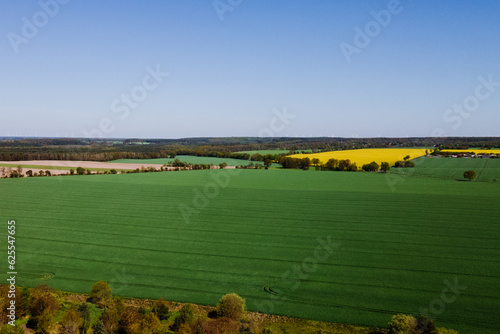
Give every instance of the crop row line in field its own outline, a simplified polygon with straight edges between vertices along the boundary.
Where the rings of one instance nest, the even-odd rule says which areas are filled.
[[[264,227],[274,227],[282,229],[313,230],[317,230],[323,233],[326,229],[333,232],[340,231],[365,232],[412,235],[433,236],[443,236],[439,233],[426,233],[415,231],[398,231],[383,229],[373,229],[374,225],[378,225],[375,227],[385,226],[382,224],[367,224],[372,228],[353,228],[339,227],[338,225],[320,226],[306,226],[302,227],[298,226],[284,226],[261,224],[252,224],[245,221],[245,226]],[[450,234],[448,231],[447,236],[450,237],[455,237],[469,239],[496,240],[500,240],[500,237],[486,236],[476,236],[472,238],[468,235]],[[205,218],[202,223],[213,223],[219,225],[238,226],[231,223],[220,222],[220,217],[217,217],[215,222]],[[134,224],[133,226],[147,227],[153,229],[176,229],[176,227],[164,227]],[[339,220],[335,223],[354,224],[364,224],[361,222],[357,223],[352,221]],[[284,236],[280,234],[264,234],[252,232],[250,233],[254,235],[261,235]],[[287,234],[287,236],[294,237],[305,237],[302,235]],[[483,229],[488,232],[495,231],[499,231],[496,229]],[[386,224],[389,226],[402,226],[398,224]],[[444,226],[438,228],[450,229],[450,226]],[[465,228],[457,228],[453,227],[453,231],[463,229]],[[205,231],[207,230],[202,230],[189,228],[189,230]],[[124,225],[126,224],[121,223],[119,224],[112,224],[116,226]],[[230,231],[221,231],[221,233],[230,233]],[[122,216],[131,218],[127,214]],[[326,220],[320,220],[318,221],[330,222]],[[432,228],[436,228],[436,226],[427,226]],[[209,230],[213,233],[218,231]],[[464,229],[468,230],[472,229]]]
[[[402,226],[415,226],[415,224],[401,223],[373,223],[367,224],[363,222],[378,216],[368,214],[354,214],[347,220],[335,218],[338,222],[357,224],[373,225]],[[230,218],[236,218],[241,219],[237,212],[231,213],[230,207],[219,212],[219,208],[213,212],[217,214],[215,219],[222,224],[232,225],[219,220],[223,217]],[[115,214],[117,217],[134,218],[144,218],[144,215],[138,215],[136,209],[131,209],[130,213],[124,212]],[[300,218],[297,214],[292,217],[286,217],[287,221],[302,223],[307,219],[308,213],[304,213],[306,217]],[[261,215],[258,214],[246,217],[247,220],[254,220],[271,219],[265,213]],[[490,225],[499,226],[495,222],[497,215],[492,211],[490,216],[484,213],[485,220],[490,220]],[[331,213],[328,218],[315,217],[314,222],[332,223]],[[456,220],[443,213],[444,218],[439,219],[440,222],[456,223]],[[445,228],[450,229],[449,225],[419,225],[419,227],[425,226],[435,228]],[[93,214],[99,217],[98,211],[107,212],[108,209],[104,207],[102,209],[96,208],[94,204]],[[162,212],[167,218],[169,213],[179,214],[177,210],[166,210],[164,206]],[[71,203],[66,205],[58,205],[57,212],[59,212],[61,207],[73,208],[75,204]],[[323,225],[320,226],[316,225],[314,226],[308,226],[307,229],[324,228],[330,228],[331,225],[327,226]],[[473,230],[481,229],[480,227],[468,228],[453,226],[454,230],[462,229]],[[419,221],[423,218],[415,217],[406,217],[405,222],[409,220]],[[210,222],[211,215],[207,214],[204,218],[204,222]],[[283,227],[290,228],[295,228],[300,229],[301,227],[288,224]],[[488,228],[483,230],[493,231],[497,231],[500,229]],[[475,217],[475,212],[470,213],[471,218]],[[31,207],[36,204],[26,201]],[[46,212],[49,212],[48,208],[44,207]],[[268,223],[264,226],[270,226]],[[465,214],[460,217],[464,218]],[[154,214],[152,217],[157,218]],[[55,207],[53,212],[56,212]],[[258,227],[258,224],[253,225]]]
[[[291,263],[302,264],[302,261],[277,259],[236,255],[224,254],[225,255],[216,254],[193,252],[174,250],[168,250],[148,248],[117,245],[96,243],[92,243],[70,240],[65,240],[49,239],[25,236],[24,239],[29,239],[33,240],[46,241],[50,243],[58,242],[67,244],[103,247],[146,251],[160,253],[173,254],[194,255],[204,257],[209,257],[228,258],[250,260],[256,260],[272,262]],[[471,274],[471,273],[430,270],[407,268],[385,267],[354,265],[335,263],[322,263],[323,266],[340,267],[364,268],[375,269],[410,272],[420,272],[440,274],[460,275],[476,277],[495,278],[500,278],[500,276],[494,275]]]
[[[134,234],[111,232],[107,232],[100,229],[99,234],[118,236],[141,239],[149,239],[168,240],[178,242],[187,242],[191,243],[194,242],[206,244],[233,245],[237,245],[239,246],[244,245],[251,246],[255,244],[241,241],[237,242],[232,242],[227,240],[223,241],[218,241],[203,239],[190,239],[175,237],[160,237],[142,234],[132,233]],[[453,260],[480,261],[481,262],[496,262],[500,263],[500,259],[487,259],[473,258],[455,257],[439,255],[435,255],[419,254],[419,257],[426,258],[435,258]],[[23,228],[46,229],[57,231],[61,230],[82,233],[95,234],[95,230],[87,230],[59,227],[52,227],[44,225],[43,227],[23,224]],[[356,248],[351,248],[347,252],[356,253],[376,254],[388,256],[398,256],[405,257],[413,254],[406,253],[380,252],[375,251],[371,248],[367,251]],[[264,243],[259,246],[263,247],[278,246],[286,249],[305,250],[310,250],[310,247],[305,247],[291,246],[288,242],[287,244],[275,243]],[[344,246],[342,251],[347,251],[347,250]]]
[[[202,269],[196,269],[182,268],[167,266],[161,266],[153,264],[141,264],[113,261],[107,261],[96,259],[91,259],[65,255],[63,256],[59,256],[59,254],[23,252],[23,254],[28,254],[48,256],[58,256],[67,259],[84,261],[92,263],[97,262],[108,264],[115,264],[125,266],[143,267],[149,269],[155,269],[168,270],[169,274],[168,277],[185,281],[186,280],[220,283],[220,281],[208,280],[206,279],[192,278],[192,276],[172,276],[172,272],[179,271],[186,271],[190,273],[195,272],[201,274],[207,273],[222,274],[234,277],[239,277],[248,278],[248,273],[238,273],[233,270],[230,272],[214,271]],[[302,282],[328,284],[347,286],[372,288],[379,288],[397,291],[405,291],[424,292],[430,294],[435,294],[435,290],[419,288],[414,288],[390,286],[377,284],[365,284],[336,281],[328,281],[308,278],[301,280]],[[460,295],[470,297],[478,297],[495,300],[500,300],[500,297],[464,292]],[[257,286],[254,284],[242,283],[241,280],[235,281],[229,281],[224,278],[224,283],[253,287]],[[149,274],[142,274],[148,277],[156,276],[162,278],[166,277],[162,275]],[[268,277],[279,280],[283,277],[270,274]],[[133,272],[128,272],[131,276],[140,274]],[[60,268],[67,268],[67,266],[56,266],[51,267]],[[140,272],[145,272],[141,270]]]
[[[196,292],[205,294],[210,294],[215,295],[220,297],[222,295],[226,293],[226,291],[222,291],[206,290],[190,288],[190,289],[173,286],[166,285],[150,284],[134,283],[130,282],[126,284],[130,286],[141,287],[156,288],[163,289],[167,288],[168,289],[187,292]],[[90,279],[60,276],[57,276],[58,278],[67,280],[85,282],[89,283],[89,287],[96,282]]]
[[[78,220],[83,223],[100,225],[121,226],[140,227],[144,227],[161,230],[168,230],[189,231],[213,233],[226,234],[235,235],[233,234],[247,235],[249,234],[261,236],[279,236],[294,237],[300,239],[304,239],[304,236],[283,235],[275,234],[259,234],[247,232],[216,231],[209,229],[199,229],[180,227],[161,227],[155,226],[119,223],[97,222],[89,220]],[[342,238],[341,241],[351,241],[365,243],[371,243],[375,242],[378,244],[382,243],[391,244],[413,245],[424,246],[429,246],[466,249],[493,250],[497,251],[497,248],[486,247],[482,246],[458,245],[445,244],[441,241],[438,243],[432,243],[404,241],[393,241],[378,239],[375,241],[371,239],[354,239]],[[52,218],[52,220],[56,220],[67,221],[67,219],[57,218]],[[23,217],[26,218],[39,219],[39,216],[34,216],[32,217]],[[311,240],[316,236],[310,236]]]
[[[94,197],[90,196],[87,197],[78,195],[79,207],[85,207],[86,204],[96,210],[94,201]],[[330,201],[324,203],[326,203],[329,210],[334,211],[336,207],[343,209],[345,208],[345,203],[336,205]],[[383,207],[375,204],[369,208],[372,213],[382,213],[386,212]],[[144,210],[161,208],[165,211],[165,207],[160,204],[159,205],[144,203]],[[455,211],[455,208],[446,209],[444,206],[440,212],[440,216],[445,217]],[[488,216],[485,218],[494,218],[496,217],[495,213],[488,213],[492,210],[488,210],[485,203],[485,209],[482,214]],[[36,198],[35,194],[33,198],[24,198],[24,203],[31,205],[36,205],[35,197]],[[70,202],[64,203],[64,199],[59,203],[59,207],[74,207],[74,203]],[[269,210],[265,210],[262,206],[258,206],[262,208],[258,211],[264,214],[267,213],[271,214],[275,212],[275,208],[270,208]],[[113,201],[112,197],[107,200],[109,204],[119,205],[124,201]],[[259,201],[250,201],[246,204],[251,208],[254,207],[260,203]],[[166,212],[178,214],[179,212],[178,208],[166,211]],[[349,200],[349,204],[354,207],[356,207],[356,201]],[[365,210],[369,210],[365,201],[361,201]],[[389,206],[392,202],[390,201],[384,201],[384,206]],[[225,201],[228,205],[224,206],[230,210],[231,206],[230,202]],[[368,218],[371,216],[365,215],[355,215],[358,217]],[[429,203],[427,202],[419,203],[424,207]],[[481,209],[476,206],[474,206],[475,211]],[[179,199],[175,196],[172,196],[172,199]],[[420,204],[412,201],[413,205]],[[165,199],[160,202],[165,204]],[[23,201],[22,196],[18,200]],[[400,201],[396,201],[395,204],[400,203]],[[205,209],[210,210],[210,207]],[[318,215],[318,212],[314,213]],[[237,214],[233,215],[237,217]]]
[[[217,209],[206,208],[207,215],[212,212],[217,213],[217,220],[221,217],[225,217],[242,218],[236,210],[233,214],[231,207],[226,207],[221,211],[219,206]],[[486,210],[481,213],[485,217],[484,221],[490,221],[490,225],[497,226],[495,220],[498,214],[490,210]],[[355,220],[366,221],[373,218],[375,214],[358,214],[350,215],[350,222],[357,223]],[[289,217],[285,216],[287,221],[303,222],[311,213],[307,212],[302,214],[304,218],[300,218],[300,212]],[[328,215],[315,212],[315,222],[323,222],[330,223],[332,220],[331,214]],[[253,220],[269,219],[269,216],[264,211],[260,211],[251,216],[245,217],[246,220],[255,219]],[[439,217],[439,222],[447,222],[453,223],[457,222],[444,211]],[[36,201],[29,199],[20,197],[17,201],[35,208],[37,207]],[[138,216],[135,208],[131,208],[130,213],[125,210],[126,213],[116,215],[123,217],[144,217],[144,215]],[[66,203],[62,202],[57,206],[57,213],[62,208],[74,208],[74,203],[70,202]],[[167,215],[170,214],[179,215],[177,208],[169,210],[164,206],[161,208],[163,213]],[[419,221],[423,218],[409,216],[403,221]],[[474,218],[476,214],[475,212],[480,209],[475,207],[473,212],[468,213],[470,217]],[[438,227],[449,228],[449,226],[437,225],[418,225],[421,226]],[[397,223],[393,223],[393,226],[400,225],[408,226],[413,224]],[[41,204],[39,206],[43,208],[46,212],[52,210]],[[93,212],[100,209],[95,208],[95,202],[92,206]],[[79,202],[79,207],[84,208],[84,203]],[[463,218],[467,216],[467,212],[460,216]],[[108,209],[103,207],[100,211],[105,211]],[[144,208],[144,213],[148,212],[148,208]],[[334,212],[336,208],[329,208]],[[274,211],[269,211],[269,214],[274,213]],[[345,211],[345,205],[341,208]],[[287,223],[286,227],[292,226]],[[481,227],[474,227],[475,230]],[[54,212],[56,212],[56,208],[53,208]],[[454,209],[450,209],[452,213]],[[326,216],[325,218],[320,216]],[[324,226],[318,226],[321,228]],[[380,224],[376,222],[375,224]]]
[[[219,241],[210,240],[204,239],[189,239],[176,237],[154,236],[142,234],[135,233],[131,234],[123,233],[111,232],[107,232],[100,229],[99,234],[128,237],[132,238],[143,239],[148,239],[167,240],[181,242],[181,241],[190,242],[195,242],[207,244],[234,245],[245,245],[252,246],[256,244],[247,242],[238,241],[240,242],[233,242],[229,240]],[[28,225],[24,224],[22,228],[47,229],[57,231],[61,230],[74,232],[87,233],[95,236],[95,230],[86,230],[58,227],[38,226]],[[288,243],[276,243],[268,245],[277,246],[283,248],[310,251],[311,247],[303,247],[293,246]],[[265,246],[262,243],[261,246]]]
[[[287,300],[298,302],[302,304],[312,305],[317,306],[324,306],[344,309],[345,308],[356,310],[360,310],[375,313],[390,314],[394,314],[394,310],[381,309],[377,308],[372,308],[360,306],[354,306],[347,304],[340,304],[336,303],[336,304],[314,299],[307,298],[274,292],[270,287],[266,287],[262,290],[268,293],[279,296],[286,296]]]
[[[192,232],[204,232],[214,234],[247,235],[267,236],[278,237],[293,237],[302,240],[307,238],[313,239],[317,236],[306,237],[297,235],[283,234],[264,234],[252,232],[246,232],[244,231],[236,232],[224,230],[225,231],[209,229],[199,229],[189,228],[191,229],[172,227],[150,227],[153,229],[166,230],[191,231]],[[492,248],[481,246],[453,245],[445,244],[441,241],[438,243],[428,243],[405,241],[406,242],[377,239],[376,243],[401,244],[411,244],[421,246],[432,246],[452,248],[468,249],[497,250],[496,248]],[[144,225],[128,224],[118,224],[102,222],[84,221],[80,219],[80,222],[95,224],[100,226],[104,224],[112,226],[149,227],[151,226]],[[341,241],[351,241],[367,243],[374,242],[370,239],[361,240],[363,239],[348,239],[342,236]],[[33,228],[46,228],[46,226],[38,227],[32,225]],[[385,236],[385,232],[372,232],[375,233],[383,233]],[[364,232],[362,229],[356,232]],[[58,219],[62,221],[66,219]],[[333,228],[332,232],[336,232]]]

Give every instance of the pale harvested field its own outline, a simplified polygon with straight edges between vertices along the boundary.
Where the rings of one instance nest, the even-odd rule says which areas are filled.
[[[73,161],[51,160],[35,160],[31,161],[0,161],[0,166],[5,165],[11,165],[14,170],[17,166],[22,166],[24,172],[30,170],[38,172],[41,169],[46,170],[50,170],[53,175],[66,174],[71,169],[77,170],[75,168],[81,167],[87,169],[114,169],[120,172],[123,170],[132,170],[150,167],[154,167],[155,169],[159,169],[164,165],[160,164],[145,164],[123,163],[102,162],[84,161]],[[164,167],[166,169],[173,170],[177,167]],[[226,169],[231,169],[236,168],[233,166],[227,166]],[[57,167],[63,169],[50,169],[50,167]],[[218,169],[220,166],[213,166],[212,169]],[[41,166],[46,167],[48,168],[40,168]],[[28,167],[30,166],[37,166],[35,167]]]
[[[77,167],[88,168],[111,169],[116,169],[117,171],[124,170],[132,170],[143,167],[154,167],[158,169],[163,166],[160,164],[140,164],[118,163],[103,162],[85,161],[70,161],[48,160],[35,160],[31,161],[0,161],[0,164],[8,164],[14,167],[26,165],[44,166],[51,167],[66,167],[68,171],[70,168],[76,169]]]

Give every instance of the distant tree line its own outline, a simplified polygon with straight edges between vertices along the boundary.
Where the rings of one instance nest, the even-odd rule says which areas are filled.
[[[486,137],[464,138],[458,137],[398,138],[331,138],[327,137],[309,138],[273,138],[241,137],[239,138],[194,138],[170,140],[166,139],[139,140],[135,139],[122,140],[102,139],[48,139],[44,138],[16,139],[11,138],[0,140],[0,161],[41,160],[71,160],[94,161],[107,161],[119,159],[139,159],[174,158],[178,155],[189,155],[209,157],[228,158],[257,161],[264,161],[265,157],[259,154],[237,153],[241,151],[270,150],[279,149],[287,151],[285,155],[311,149],[313,153],[325,151],[370,148],[432,147],[439,149],[466,149],[473,147],[488,149],[500,146],[500,137]],[[276,161],[280,156],[275,154],[272,160]]]

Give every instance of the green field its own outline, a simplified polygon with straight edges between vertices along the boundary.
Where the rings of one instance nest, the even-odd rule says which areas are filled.
[[[500,181],[500,159],[461,158],[424,157],[415,160],[415,168],[392,168],[390,172],[393,174],[434,177],[446,179],[465,180],[463,176],[464,171],[469,170],[474,170],[477,175],[476,181],[495,182]]]
[[[185,162],[193,164],[212,164],[217,166],[220,164],[225,162],[229,166],[234,166],[247,165],[251,162],[247,160],[234,159],[228,158],[204,157],[183,155],[180,155],[175,158],[146,159],[121,159],[108,162],[117,163],[123,163],[146,164],[167,164],[172,163],[175,159],[179,159],[181,162]],[[264,164],[259,162],[254,162],[254,164],[257,163]]]
[[[385,326],[394,313],[414,314],[431,307],[430,316],[437,319],[438,325],[456,329],[463,333],[497,334],[500,327],[500,205],[500,185],[493,182],[457,182],[453,180],[399,176],[389,184],[387,175],[374,173],[324,172],[306,172],[294,170],[206,170],[199,171],[69,177],[65,178],[32,178],[0,180],[0,204],[2,220],[16,219],[16,239],[18,283],[27,285],[48,284],[58,289],[87,293],[94,282],[107,280],[117,295],[155,298],[215,305],[224,293],[235,292],[246,298],[248,309],[307,318],[357,324]],[[179,207],[200,211],[185,220]],[[456,281],[462,287],[456,296],[449,288]],[[329,254],[323,250],[329,237],[331,241]],[[205,190],[211,193],[209,199],[200,196]],[[7,272],[5,250],[3,272]],[[0,234],[5,241],[7,227]],[[221,187],[215,185],[218,176]]]

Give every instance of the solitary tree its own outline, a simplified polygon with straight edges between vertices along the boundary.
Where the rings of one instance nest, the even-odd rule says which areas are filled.
[[[470,180],[468,181],[470,181],[476,178],[476,172],[472,170],[467,170],[469,171],[465,171],[463,175],[464,177],[465,178]]]
[[[160,330],[161,323],[157,316],[153,313],[146,313],[143,318],[140,324],[140,329],[141,333],[146,334],[152,334],[159,333],[159,328]]]
[[[53,327],[55,322],[54,318],[54,314],[56,314],[59,307],[59,303],[53,293],[53,289],[46,285],[38,285],[32,292],[29,304],[29,312],[31,315],[31,326],[36,329],[36,333],[48,333]]]
[[[413,333],[417,325],[417,320],[413,316],[409,315],[402,314],[398,314],[393,316],[389,325],[389,334],[402,334]]]
[[[108,333],[114,333],[116,330],[119,318],[119,313],[116,308],[110,308],[105,310],[101,318],[101,320],[103,323]]]
[[[379,165],[375,162],[374,161],[369,164],[366,164],[362,166],[362,169],[365,171],[377,172],[379,169]]]
[[[100,282],[95,283],[91,289],[90,295],[89,296],[92,302],[102,308],[104,308],[109,307],[112,301],[112,291],[107,282],[103,281],[98,281]]]
[[[415,163],[412,161],[408,160],[404,162],[404,167],[407,168],[415,167]]]
[[[46,285],[39,285],[32,291],[30,300],[29,309],[30,313],[33,317],[37,317],[42,315],[42,313],[46,310],[53,312],[58,309],[59,305],[57,300],[53,293],[53,289]]]
[[[190,324],[194,319],[194,312],[193,308],[191,304],[186,304],[181,308],[180,313],[176,318],[172,327],[173,331],[178,331],[180,327],[184,324]]]
[[[132,306],[128,306],[122,313],[120,319],[118,323],[118,333],[140,333],[139,328],[141,323],[143,319],[143,315],[138,312],[137,308]]]
[[[388,173],[386,172],[390,171],[390,164],[387,162],[382,162],[381,165],[381,169],[384,173]]]
[[[235,320],[239,320],[246,314],[245,300],[241,297],[234,293],[230,293],[232,294],[227,294],[223,296],[217,305],[217,312],[218,316],[222,317],[226,317]]]
[[[154,314],[158,317],[159,320],[167,320],[169,316],[169,310],[167,302],[162,298],[159,298],[155,303],[152,310]]]
[[[92,326],[93,334],[107,334],[107,332],[103,322],[100,320],[97,322]]]
[[[36,333],[47,334],[45,333],[50,333],[55,326],[56,324],[55,318],[55,314],[52,310],[46,309],[41,315],[37,317]]]
[[[301,169],[306,170],[308,170],[310,166],[311,162],[311,160],[310,159],[306,157],[307,158],[302,159],[300,163],[300,165]]]
[[[404,157],[404,161],[406,161],[410,159],[410,156],[408,155]]]
[[[88,303],[84,302],[86,303],[81,303],[78,307],[78,311],[81,316],[82,320],[82,325],[83,333],[86,333],[89,328],[90,328],[91,324],[91,310]]]
[[[82,325],[83,321],[81,314],[76,309],[76,307],[72,307],[65,311],[65,312],[60,323],[62,328],[63,332],[69,334],[78,334]]]
[[[416,331],[416,333],[427,334],[437,334],[437,330],[435,324],[435,323],[432,319],[428,319],[428,318],[424,316],[420,316],[417,320]]]
[[[79,175],[83,175],[85,173],[85,169],[81,167],[78,167],[77,170],[77,174]]]

